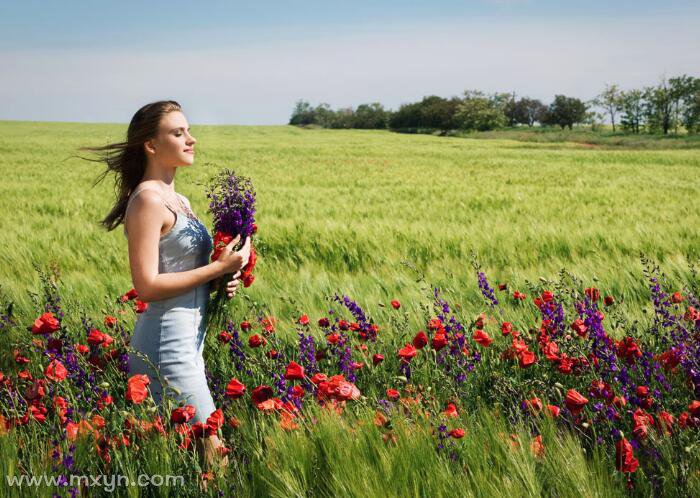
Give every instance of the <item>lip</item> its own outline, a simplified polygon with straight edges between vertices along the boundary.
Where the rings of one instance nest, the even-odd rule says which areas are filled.
[[[184,151],[185,153],[189,153],[193,154],[195,153],[193,149],[185,149]]]

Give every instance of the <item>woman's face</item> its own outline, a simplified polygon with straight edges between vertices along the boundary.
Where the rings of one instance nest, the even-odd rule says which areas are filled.
[[[195,151],[194,150],[195,139],[189,132],[189,125],[183,113],[179,111],[173,111],[164,115],[161,119],[156,137],[146,142],[145,146],[147,154],[151,156],[155,162],[161,165],[169,167],[186,166],[193,164]]]

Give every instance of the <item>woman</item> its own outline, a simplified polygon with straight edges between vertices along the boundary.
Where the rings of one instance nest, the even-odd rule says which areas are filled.
[[[218,281],[224,274],[234,274],[234,278],[226,286],[228,298],[232,298],[236,292],[241,269],[247,264],[250,253],[249,237],[239,252],[232,251],[239,238],[233,240],[217,261],[209,263],[213,243],[206,228],[193,213],[188,200],[176,192],[174,180],[178,168],[191,166],[194,161],[194,138],[178,103],[174,101],[158,101],[146,105],[137,111],[130,122],[126,141],[101,147],[87,147],[80,149],[103,153],[100,158],[90,160],[106,162],[108,167],[98,182],[110,171],[114,171],[118,196],[116,204],[101,223],[110,231],[123,222],[128,241],[129,259],[133,285],[141,300],[149,303],[146,311],[139,315],[130,344],[136,352],[129,357],[130,374],[146,374],[150,379],[151,394],[158,405],[162,404],[164,387],[169,389],[168,394],[195,407],[195,416],[189,423],[204,422],[215,409],[212,397],[207,385],[202,354],[205,336],[205,316],[210,290],[216,289]],[[218,449],[223,445],[215,435],[198,442],[200,453],[210,465]]]

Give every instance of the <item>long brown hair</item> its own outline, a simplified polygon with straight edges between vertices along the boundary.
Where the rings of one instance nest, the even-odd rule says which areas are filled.
[[[108,173],[115,172],[115,185],[116,203],[100,224],[109,231],[113,230],[124,221],[128,199],[135,188],[141,181],[145,172],[147,161],[143,146],[146,141],[156,136],[161,118],[167,113],[181,110],[180,104],[172,100],[151,102],[142,107],[134,114],[129,125],[125,141],[96,147],[82,147],[78,150],[97,153],[98,158],[80,157],[89,161],[106,163],[107,168],[95,182],[93,186],[101,182]]]

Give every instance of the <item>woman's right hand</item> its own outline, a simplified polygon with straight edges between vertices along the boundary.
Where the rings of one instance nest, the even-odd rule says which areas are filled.
[[[225,248],[218,257],[216,261],[221,266],[221,275],[233,273],[236,273],[247,265],[250,255],[250,236],[246,237],[246,240],[242,248],[234,253],[233,248],[240,240],[240,235],[237,235]]]

